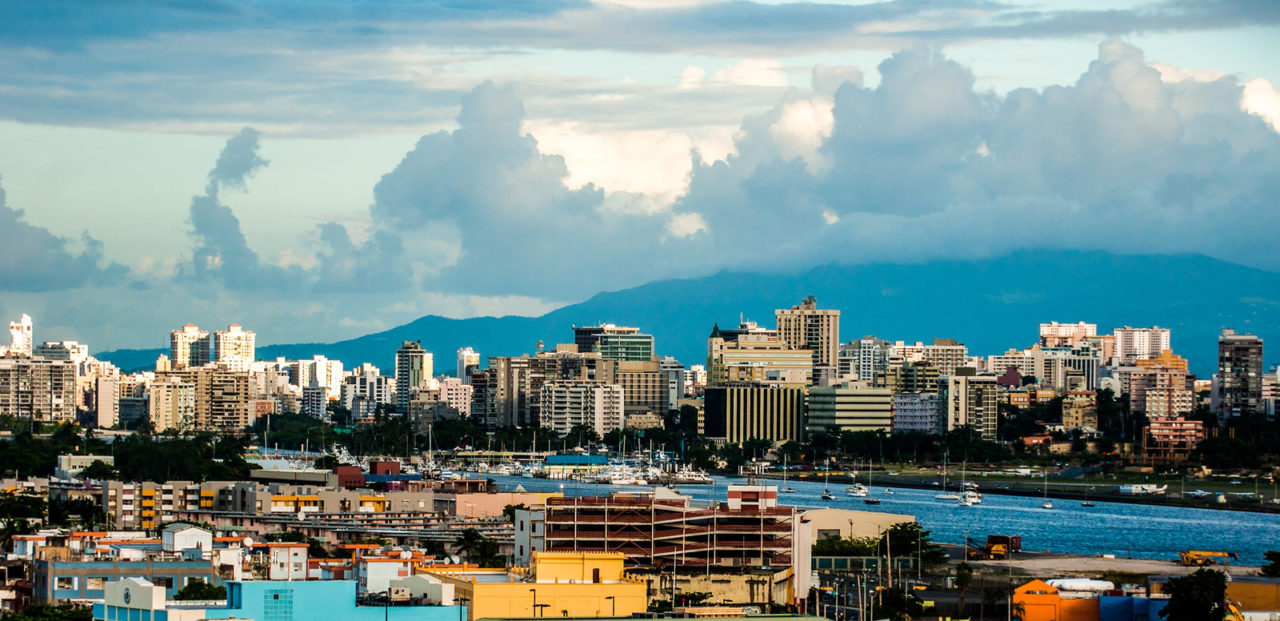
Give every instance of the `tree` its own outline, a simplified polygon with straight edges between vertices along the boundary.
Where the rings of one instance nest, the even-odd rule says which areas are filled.
[[[337,466],[341,465],[337,458],[331,455],[325,455],[315,460],[313,465],[315,469],[326,470],[331,470]]]
[[[812,547],[812,555],[817,556],[875,556],[879,542],[878,538],[873,537],[859,538],[844,538],[835,534],[831,534],[814,543]]]
[[[892,553],[897,556],[913,556],[919,552],[921,565],[929,567],[945,564],[949,559],[947,551],[930,540],[931,532],[924,529],[918,522],[901,522],[891,526],[880,539],[879,544],[880,552],[885,554]]]
[[[174,595],[174,599],[179,601],[202,600],[225,600],[227,596],[227,591],[225,586],[217,586],[207,583],[202,580],[194,579],[189,582],[180,590]]]
[[[101,460],[95,460],[81,472],[79,478],[86,480],[115,480],[120,476],[115,467],[111,466]]]
[[[1280,551],[1269,550],[1264,553],[1264,558],[1268,563],[1261,568],[1261,575],[1268,577],[1280,577]]]
[[[509,504],[505,506],[502,512],[503,516],[510,522],[514,522],[515,518],[515,512],[518,510],[527,510],[530,508],[521,502],[520,504]]]
[[[953,583],[958,592],[958,596],[960,613],[963,614],[965,606],[965,597],[968,590],[971,587],[973,578],[973,571],[970,565],[966,562],[961,562],[956,568]]]
[[[1169,604],[1159,613],[1169,621],[1202,621],[1212,619],[1222,619],[1226,611],[1225,603],[1226,595],[1226,577],[1224,573],[1211,569],[1200,569],[1190,575],[1169,579],[1164,590],[1169,596]]]

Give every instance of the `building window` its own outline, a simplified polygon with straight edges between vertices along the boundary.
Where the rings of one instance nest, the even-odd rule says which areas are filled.
[[[151,580],[154,585],[162,587],[169,590],[173,585],[173,577],[166,577],[156,576]]]
[[[104,589],[107,579],[103,577],[86,577],[86,590],[93,591],[100,591]]]

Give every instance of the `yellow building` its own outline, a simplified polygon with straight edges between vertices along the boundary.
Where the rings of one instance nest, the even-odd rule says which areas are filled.
[[[468,621],[485,618],[558,617],[629,617],[633,613],[646,611],[646,584],[624,574],[625,556],[621,553],[575,552],[534,552],[529,570],[508,572],[500,569],[458,570],[424,569],[429,573],[454,586],[455,601],[467,607]]]

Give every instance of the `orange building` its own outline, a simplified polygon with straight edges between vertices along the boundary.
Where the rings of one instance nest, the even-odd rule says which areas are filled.
[[[1058,589],[1043,581],[1034,580],[1016,589],[1013,599],[1014,607],[1021,607],[1023,611],[1020,618],[1024,621],[1098,621],[1100,617],[1099,601],[1096,597],[1084,598],[1064,597]]]

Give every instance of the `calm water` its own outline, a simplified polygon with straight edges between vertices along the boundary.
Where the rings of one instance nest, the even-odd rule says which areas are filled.
[[[964,508],[955,501],[935,500],[938,490],[892,488],[892,494],[885,494],[886,487],[877,483],[872,494],[883,501],[877,506],[866,506],[861,499],[844,496],[846,485],[830,485],[837,500],[821,501],[822,482],[792,481],[796,493],[780,493],[780,503],[807,508],[829,507],[914,515],[938,542],[960,544],[967,530],[970,537],[982,541],[991,533],[1021,535],[1024,549],[1083,554],[1114,554],[1127,557],[1175,560],[1180,550],[1193,549],[1234,551],[1240,555],[1239,564],[1260,565],[1265,549],[1280,549],[1280,514],[1271,514],[1130,504],[1095,500],[1096,507],[1083,508],[1077,500],[1053,499],[1055,509],[1041,509],[1039,498],[996,495],[985,491],[982,504]],[[697,499],[725,500],[728,483],[745,483],[745,479],[717,477],[715,486],[681,486],[678,491]],[[559,491],[562,481],[491,475],[504,492],[522,484],[528,491]],[[569,496],[601,495],[611,490],[621,491],[638,488],[565,482],[563,490]]]

